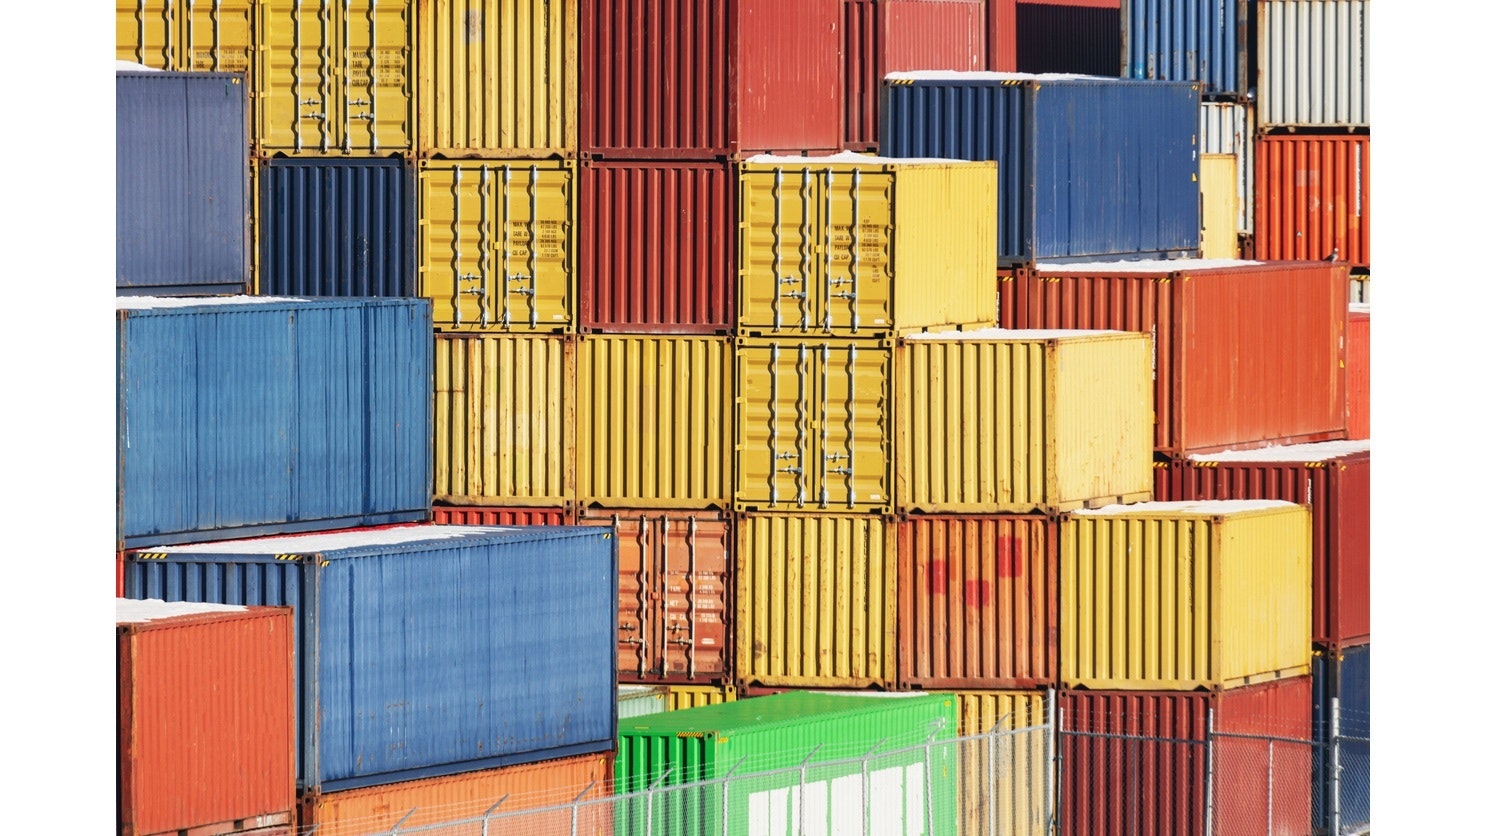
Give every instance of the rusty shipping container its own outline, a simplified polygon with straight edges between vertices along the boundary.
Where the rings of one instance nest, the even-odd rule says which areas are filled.
[[[549,508],[458,506],[436,504],[432,508],[432,523],[444,525],[492,526],[560,525],[570,524],[570,508]]]
[[[899,512],[960,513],[1015,513],[1054,511],[1151,498],[1149,424],[1152,409],[1146,369],[1151,355],[1150,337],[1114,331],[1062,331],[988,329],[947,334],[918,334],[899,340],[894,360],[894,489]]]
[[[1204,501],[1143,503],[1069,512],[1059,531],[1060,683],[1066,687],[1163,690],[1224,689],[1308,673],[1310,664],[1311,582],[1311,510],[1302,505],[1271,500]]]
[[[116,58],[157,69],[184,72],[211,72],[250,73],[255,39],[255,0],[215,0],[211,3],[179,2],[152,2],[148,0],[116,0]]]
[[[1157,468],[1168,471],[1158,482],[1157,500],[1215,500],[1270,499],[1309,505],[1312,510],[1313,595],[1311,641],[1330,650],[1370,642],[1370,441],[1364,440],[1297,445],[1180,458]]]
[[[1258,832],[1310,836],[1310,707],[1311,679],[1309,675],[1220,692],[1059,691],[1060,790],[1058,818],[1061,832],[1113,836],[1244,836]],[[1270,736],[1280,740],[1270,752],[1267,741],[1238,735]],[[1213,770],[1207,772],[1210,745]]]
[[[578,0],[581,32],[578,91],[580,152],[595,158],[673,159],[734,157],[759,152],[794,153],[842,148],[840,60],[843,8],[838,1],[805,3],[773,0]]]
[[[736,275],[733,241],[736,234],[735,180],[729,163],[718,161],[585,161],[579,168],[579,227],[578,266],[579,332],[726,334],[733,330]]]
[[[730,337],[588,335],[577,339],[577,480],[580,507],[728,508],[731,497],[732,406],[734,350]]]
[[[743,514],[737,518],[735,662],[739,685],[823,688],[889,688],[896,679],[896,525],[886,516],[805,514]]]
[[[733,617],[733,524],[731,516],[720,512],[588,509],[580,515],[579,524],[609,526],[617,530],[619,558],[619,591],[617,637],[618,675],[624,682],[717,685],[731,680],[730,630]]]
[[[128,836],[195,831],[219,833],[293,824],[295,793],[294,621],[290,608],[119,599],[116,603],[118,699],[117,777],[119,833]]]
[[[534,506],[558,507],[574,501],[575,404],[576,400],[574,342],[572,337],[483,335],[479,336],[436,334],[434,340],[433,460],[435,501],[453,505]]]
[[[1370,439],[1370,304],[1349,304],[1346,345],[1346,436],[1350,439]]]
[[[1365,269],[1370,266],[1370,140],[1369,136],[1268,134],[1260,136],[1255,143],[1255,255],[1261,259],[1325,260],[1335,255],[1337,260]]]
[[[451,822],[469,822],[470,832],[479,833],[482,824],[518,826],[528,833],[580,833],[591,836],[610,832],[602,804],[520,815],[520,811],[559,806],[583,793],[583,801],[599,801],[609,796],[613,754],[606,752],[334,792],[302,794],[299,805],[300,827],[320,836],[349,836],[424,828]],[[498,799],[500,804],[487,822],[484,818]]]
[[[1155,394],[1155,451],[1163,454],[1199,452],[1340,439],[1345,431],[1342,370],[1348,269],[1341,264],[1175,260],[1167,262],[1110,262],[1057,266],[1019,272],[1001,281],[1001,322],[1008,328],[1091,328],[1149,332],[1153,337],[1152,376]]]
[[[908,517],[897,523],[898,688],[944,689],[969,688],[1035,688],[1056,683],[1058,672],[1058,518],[1041,515],[949,515]]]

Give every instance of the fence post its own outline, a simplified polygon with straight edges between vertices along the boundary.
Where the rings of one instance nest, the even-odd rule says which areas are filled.
[[[1210,704],[1207,713],[1207,733],[1204,746],[1206,764],[1205,787],[1206,794],[1204,833],[1208,836],[1212,836],[1214,825],[1214,812],[1215,808],[1214,789],[1215,785],[1214,774],[1215,759],[1214,754],[1214,710]]]
[[[863,754],[861,761],[862,791],[862,813],[861,826],[863,834],[870,832],[870,800],[868,762],[872,754],[888,740],[884,737]]]
[[[928,739],[925,745],[924,782],[925,795],[924,800],[927,822],[927,836],[934,836],[933,794],[931,777],[932,773],[932,748],[935,736],[943,727],[942,721],[936,721],[935,726],[930,730]]]
[[[596,783],[591,781],[588,786],[574,798],[572,802],[573,810],[571,822],[571,836],[578,836],[578,810],[579,802]]]
[[[737,761],[733,765],[718,783],[721,800],[721,814],[722,818],[721,831],[721,836],[726,836],[729,826],[728,810],[730,785],[733,774],[742,764],[747,755]],[[705,810],[706,805],[700,798],[697,803]]]
[[[1267,761],[1267,772],[1266,805],[1267,817],[1266,834],[1274,834],[1273,822],[1273,808],[1274,798],[1273,793],[1274,771],[1274,740],[1270,739],[1267,743],[1268,756]]]
[[[808,762],[824,744],[817,744],[806,756],[800,765],[799,802],[797,806],[798,820],[798,826],[797,833],[803,833],[805,828],[804,821],[805,792],[806,780],[806,770]]]
[[[487,809],[482,818],[482,836],[489,836],[490,817],[494,812],[509,796],[509,794],[505,794],[493,805]]]
[[[1340,741],[1339,726],[1340,722],[1339,697],[1333,696],[1330,701],[1330,709],[1331,721],[1329,735],[1330,750],[1332,765],[1330,780],[1330,790],[1331,808],[1329,833],[1333,836],[1340,836],[1340,785],[1342,769],[1340,758]]]
[[[1049,686],[1045,700],[1044,721],[1049,725],[1045,740],[1046,757],[1045,794],[1045,826],[1046,836],[1052,836],[1056,831],[1055,786],[1059,777],[1058,763],[1061,756],[1057,733],[1061,725],[1061,708],[1057,707],[1054,689]]]
[[[645,834],[648,836],[653,832],[652,820],[653,816],[653,799],[656,789],[668,776],[674,767],[668,766],[661,776],[646,789],[646,813]]]
[[[416,806],[407,811],[409,812],[393,826],[390,832],[391,836],[396,836],[398,830],[404,822],[406,822],[413,814],[417,809]]]

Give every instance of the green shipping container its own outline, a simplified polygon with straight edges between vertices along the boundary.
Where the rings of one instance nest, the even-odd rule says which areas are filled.
[[[614,794],[641,793],[615,805],[615,836],[706,834],[796,836],[807,833],[955,834],[959,752],[953,745],[934,744],[957,736],[959,705],[955,694],[844,694],[793,690],[785,693],[620,720],[614,772]],[[698,782],[713,782],[685,790],[663,789]]]

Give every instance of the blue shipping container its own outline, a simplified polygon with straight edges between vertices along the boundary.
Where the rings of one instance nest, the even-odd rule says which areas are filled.
[[[276,159],[265,162],[259,168],[259,294],[270,295],[353,297],[417,297],[415,185],[412,166],[400,159]]]
[[[1195,256],[1199,241],[1198,149],[1200,92],[1192,83],[998,73],[928,73],[889,73],[883,87],[882,156],[887,157],[929,157],[999,162],[999,253],[1002,266],[1116,257],[1147,258]]]
[[[1247,53],[1248,0],[1124,0],[1121,6],[1121,27],[1123,48],[1121,75],[1133,79],[1202,82],[1205,95],[1233,100],[1249,93]]]
[[[243,74],[152,72],[116,72],[116,287],[118,294],[220,294],[245,293],[250,279],[250,215],[247,88]]]
[[[117,319],[117,441],[118,537],[125,548],[429,519],[432,495],[432,347],[431,302],[419,299],[302,300],[239,296],[226,299],[120,298]]]
[[[519,528],[410,526],[204,544],[125,556],[126,598],[294,607],[296,636],[299,786],[308,791],[327,792],[614,750],[616,729],[617,542],[610,528],[569,526]]]
[[[1313,824],[1317,832],[1327,833],[1334,809],[1339,810],[1341,833],[1353,832],[1370,821],[1370,644],[1341,649],[1339,653],[1318,653],[1313,662],[1313,735],[1319,746],[1314,757]],[[1338,700],[1340,723],[1335,726],[1340,758],[1339,804],[1334,801],[1331,790],[1335,759],[1330,744],[1333,734],[1331,699]]]

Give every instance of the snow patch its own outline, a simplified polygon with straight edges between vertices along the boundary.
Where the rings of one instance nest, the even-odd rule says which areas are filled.
[[[523,530],[514,527],[486,526],[415,525],[393,528],[299,535],[287,535],[176,546],[156,549],[171,554],[310,554],[373,546],[390,546],[480,536],[501,532]]]
[[[854,152],[842,152],[837,154],[816,156],[796,156],[761,154],[746,158],[745,162],[752,164],[771,165],[797,164],[812,165],[853,165],[857,166],[872,165],[988,165],[986,161],[976,162],[949,158],[885,157]]]
[[[952,331],[908,334],[904,336],[904,340],[929,340],[948,341],[993,340],[1009,341],[1020,340],[1040,340],[1096,336],[1122,335],[1128,332],[1115,330],[1043,329],[1015,329],[985,328],[971,331]]]
[[[1214,259],[1191,258],[1166,260],[1154,259],[1095,261],[1087,262],[1045,265],[1037,268],[1039,274],[1057,274],[1078,272],[1139,273],[1167,273],[1181,271],[1228,268],[1264,265],[1263,261],[1232,259]]]
[[[248,611],[246,606],[207,603],[183,602],[168,602],[157,599],[139,600],[116,598],[116,624],[138,623],[183,616],[201,614],[240,612]]]
[[[1370,452],[1370,439],[1335,441],[1290,445],[1279,445],[1251,450],[1229,450],[1211,454],[1194,454],[1186,457],[1193,461],[1206,462],[1303,462],[1331,460],[1361,452]]]
[[[116,297],[116,310],[142,310],[207,306],[265,304],[289,302],[310,302],[309,298],[292,297],[255,296],[241,295],[237,296],[203,297],[152,297],[148,296]]]
[[[1132,80],[1104,76],[1058,73],[1035,74],[1031,73],[979,71],[920,70],[886,73],[885,79],[892,80],[939,81],[997,81],[1020,80],[1043,81],[1078,80],[1111,81],[1123,81],[1128,83]]]
[[[1300,507],[1294,503],[1275,500],[1206,500],[1202,501],[1174,501],[1138,503],[1126,505],[1111,505],[1096,509],[1080,509],[1072,511],[1072,515],[1089,516],[1140,516],[1146,514],[1177,513],[1218,516],[1250,511]]]

